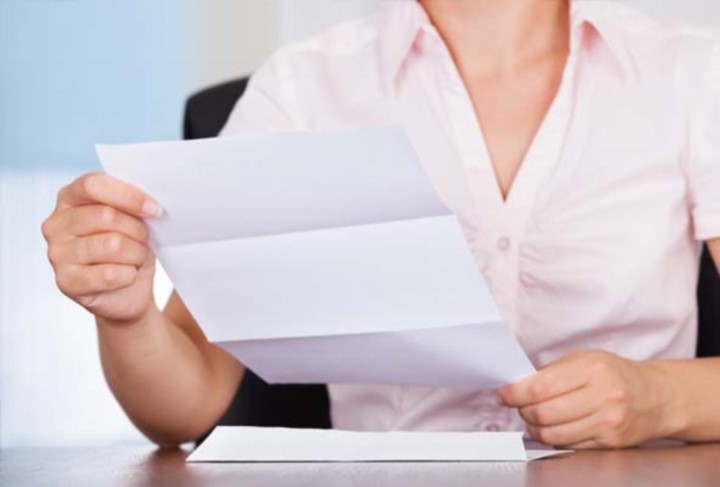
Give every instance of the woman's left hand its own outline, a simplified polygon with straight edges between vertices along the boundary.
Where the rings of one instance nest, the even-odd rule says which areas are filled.
[[[633,361],[602,351],[586,351],[571,353],[542,369],[536,375],[504,388],[499,393],[500,401],[506,406],[518,408],[521,415],[528,424],[528,432],[537,440],[550,445],[573,449],[620,448],[639,444],[652,439],[671,436],[676,431],[678,412],[672,381],[652,362]]]

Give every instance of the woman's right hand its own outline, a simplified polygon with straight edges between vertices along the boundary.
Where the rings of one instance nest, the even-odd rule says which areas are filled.
[[[98,317],[116,323],[132,323],[143,319],[154,306],[153,287],[155,257],[149,246],[149,234],[143,219],[159,216],[162,211],[158,203],[138,189],[103,173],[91,173],[82,176],[59,191],[55,211],[43,222],[42,231],[48,245],[48,256],[54,270],[57,284],[62,292]]]

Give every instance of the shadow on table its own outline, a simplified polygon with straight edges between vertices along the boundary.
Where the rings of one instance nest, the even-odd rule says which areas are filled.
[[[190,454],[190,450],[180,449],[157,449],[140,460],[139,466],[143,467],[137,470],[137,476],[130,482],[134,486],[156,486],[160,487],[165,486],[190,487],[206,485],[206,482],[191,471],[185,461],[186,456]]]
[[[643,448],[606,451],[579,451],[560,458],[543,460],[529,464],[526,475],[526,486],[551,486],[580,485],[584,487],[626,485],[650,485],[654,487],[671,486],[720,486],[720,451],[717,444],[705,444],[687,445],[676,443]]]

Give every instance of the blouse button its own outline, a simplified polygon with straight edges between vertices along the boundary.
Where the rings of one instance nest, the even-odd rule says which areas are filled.
[[[500,431],[500,426],[496,423],[490,423],[485,426],[485,430],[489,432],[493,432]]]
[[[511,242],[509,238],[506,236],[502,236],[504,237],[499,238],[497,242],[497,248],[502,252],[506,252],[510,247]]]

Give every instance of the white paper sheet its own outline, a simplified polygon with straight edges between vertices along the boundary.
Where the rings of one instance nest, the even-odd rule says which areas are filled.
[[[215,429],[211,435],[187,458],[187,462],[343,462],[466,461],[523,462],[560,454],[566,452],[553,450],[536,450],[526,451],[521,432],[361,432],[333,430],[242,427],[221,426]]]
[[[95,147],[106,172],[135,183],[162,202],[167,218],[152,223],[154,239],[162,246],[221,240],[422,218],[450,214],[431,188],[406,137],[399,129],[382,128],[315,132],[293,132],[239,136],[176,142],[163,142]]]
[[[234,355],[243,358],[243,362],[251,369],[264,371],[264,380],[273,383],[330,383],[359,382],[381,384],[416,385],[422,386],[430,384],[461,389],[496,389],[526,376],[531,365],[520,359],[524,354],[518,343],[501,323],[487,323],[482,325],[467,325],[429,329],[317,337],[219,342],[221,346]]]
[[[149,222],[156,253],[185,303],[212,342],[218,342],[268,382],[375,383],[465,387],[477,389],[495,388],[534,373],[534,369],[517,342],[505,326],[455,219],[435,194],[406,136],[398,129],[360,129],[321,133],[291,133],[116,146],[98,146],[98,153],[107,172],[139,187],[155,197],[165,209],[163,217]]]

